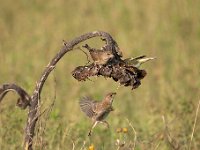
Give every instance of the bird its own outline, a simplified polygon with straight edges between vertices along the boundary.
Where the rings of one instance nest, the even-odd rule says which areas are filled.
[[[138,68],[144,63],[151,60],[155,59],[155,57],[147,57],[144,55],[141,56],[133,58],[130,58],[124,59],[125,64],[129,66],[132,66]]]
[[[93,98],[87,97],[82,97],[79,102],[80,107],[82,111],[83,112],[85,113],[87,117],[89,117],[92,121],[92,125],[89,131],[88,136],[91,136],[92,131],[94,128],[98,123],[101,123],[105,124],[109,129],[109,124],[105,119],[111,111],[114,111],[114,108],[112,106],[113,100],[116,94],[115,92],[111,92],[107,94],[106,95],[102,101],[95,101],[91,99]]]
[[[83,46],[84,48],[88,49],[92,59],[93,60],[95,65],[102,65],[106,64],[109,60],[115,57],[112,51],[111,50],[99,49],[101,50],[92,48],[90,48],[87,44]]]

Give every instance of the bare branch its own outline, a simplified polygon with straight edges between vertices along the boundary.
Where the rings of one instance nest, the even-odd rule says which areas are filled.
[[[94,37],[101,37],[104,42],[105,40],[105,45],[101,49],[102,52],[110,52],[112,57],[109,57],[105,64],[97,64],[93,63],[88,65],[76,67],[72,72],[72,76],[79,81],[84,81],[92,76],[97,76],[101,75],[102,76],[111,78],[115,81],[120,83],[120,85],[131,86],[133,90],[141,84],[140,80],[146,76],[146,70],[141,70],[126,63],[124,61],[122,58],[122,53],[120,49],[115,41],[111,36],[111,35],[105,32],[99,31],[93,31],[95,32],[90,32],[82,35],[69,42],[65,42],[60,50],[45,68],[39,79],[36,83],[35,89],[32,96],[30,97],[25,90],[18,86],[14,84],[5,84],[0,87],[0,102],[9,91],[14,91],[18,93],[20,97],[17,103],[19,107],[24,109],[29,105],[29,110],[28,115],[27,122],[25,130],[24,147],[25,150],[32,150],[33,139],[35,132],[35,127],[39,116],[40,118],[39,107],[40,97],[42,90],[43,86],[49,75],[56,66],[57,62],[68,52],[74,49],[76,45],[84,41]],[[94,49],[96,48],[91,48]]]
[[[113,39],[110,34],[100,31],[96,31],[94,32],[90,32],[82,35],[69,42],[64,42],[64,44],[62,48],[61,49],[51,61],[47,66],[43,72],[40,79],[38,81],[32,96],[31,99],[31,105],[29,111],[25,133],[24,148],[27,149],[31,150],[32,148],[33,139],[34,135],[35,126],[38,119],[36,113],[37,115],[38,107],[38,103],[40,99],[40,95],[44,84],[46,80],[51,72],[55,67],[58,61],[68,52],[72,50],[73,50],[74,46],[75,46],[80,43],[91,38],[99,36],[103,37],[106,41],[106,46],[105,44],[104,49],[112,50],[113,54],[114,54],[116,59],[121,57],[122,55],[119,48],[117,44]]]
[[[3,84],[0,88],[0,102],[2,101],[5,96],[9,91],[13,91],[17,93],[20,97],[21,98],[18,98],[17,102],[17,106],[21,108],[21,109],[25,109],[28,106],[30,106],[30,102],[31,98],[30,97],[24,89],[19,86],[15,84],[9,83],[11,84],[7,83],[9,84]]]

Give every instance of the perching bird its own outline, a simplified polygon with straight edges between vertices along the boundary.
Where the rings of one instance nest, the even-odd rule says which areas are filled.
[[[99,50],[91,48],[86,44],[87,45],[83,46],[84,48],[88,49],[92,59],[93,59],[95,65],[96,64],[101,65],[105,64],[112,58],[114,58],[114,55],[111,50],[105,50],[103,49]]]
[[[108,115],[110,112],[114,110],[112,106],[113,100],[116,93],[112,92],[107,94],[102,101],[95,101],[88,97],[85,97],[81,98],[80,102],[79,102],[81,110],[90,118],[91,118],[93,123],[91,128],[90,128],[88,136],[90,136],[94,127],[98,124],[96,123],[104,123],[109,129],[109,125],[108,122],[104,120]]]
[[[142,64],[150,60],[152,60],[156,58],[154,57],[147,57],[144,55],[141,56],[133,58],[128,58],[124,60],[125,64],[131,66],[138,68],[142,65],[140,64]]]

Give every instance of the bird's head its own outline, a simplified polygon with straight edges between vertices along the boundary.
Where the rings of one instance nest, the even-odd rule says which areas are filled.
[[[106,101],[110,104],[112,104],[114,98],[116,94],[115,92],[110,92],[112,93],[108,93],[105,98],[105,102]]]

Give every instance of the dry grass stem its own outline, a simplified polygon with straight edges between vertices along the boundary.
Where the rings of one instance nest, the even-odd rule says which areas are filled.
[[[163,115],[162,117],[165,128],[164,131],[167,142],[168,142],[172,149],[177,150],[181,149],[180,148],[179,144],[177,142],[174,138],[171,137],[169,130],[168,123]]]
[[[200,105],[200,101],[199,99],[198,105],[196,111],[194,122],[191,136],[189,146],[189,150],[191,149],[191,146],[194,135],[196,124],[198,116],[199,109]]]
[[[130,121],[127,119],[127,121],[129,125],[132,129],[134,133],[134,137],[133,150],[135,149],[137,139],[137,135],[136,131]]]

